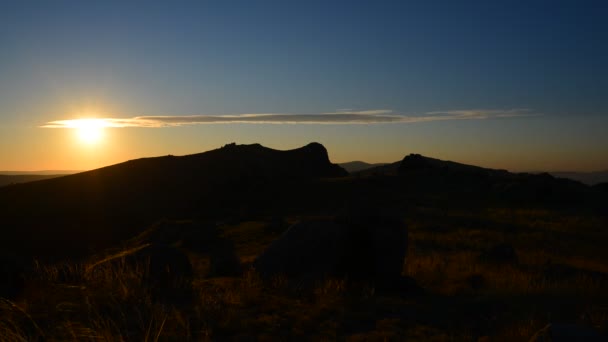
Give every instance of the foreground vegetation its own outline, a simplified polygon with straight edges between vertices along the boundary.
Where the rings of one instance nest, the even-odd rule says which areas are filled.
[[[304,288],[281,277],[265,282],[248,265],[281,232],[268,229],[268,221],[261,220],[227,224],[222,227],[222,236],[231,240],[244,267],[243,275],[236,277],[214,277],[209,269],[209,261],[206,255],[187,251],[194,268],[193,291],[182,298],[167,301],[156,298],[144,281],[145,265],[110,264],[94,272],[89,271],[94,259],[82,263],[41,264],[28,280],[25,293],[15,301],[1,300],[0,305],[0,336],[7,341],[53,340],[140,341],[175,340],[282,340],[300,339],[327,340],[345,339],[349,340],[512,341],[527,340],[548,322],[562,322],[594,327],[605,332],[608,327],[608,295],[605,291],[608,271],[608,252],[602,242],[608,241],[607,219],[591,215],[544,210],[492,208],[475,211],[443,210],[435,208],[416,207],[408,210],[406,217],[410,241],[403,273],[413,278],[424,289],[424,293],[381,293],[370,284],[354,284],[345,279],[328,279],[311,288]],[[484,256],[491,247],[499,244],[513,246],[517,257],[498,261]],[[292,223],[299,218],[287,218]]]

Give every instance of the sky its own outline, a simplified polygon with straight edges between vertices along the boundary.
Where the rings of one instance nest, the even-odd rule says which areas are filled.
[[[602,1],[159,1],[20,1],[0,1],[0,170],[87,170],[142,157],[199,153],[230,143],[259,143],[275,149],[292,149],[316,140],[327,148],[332,161],[394,162],[410,153],[514,171],[587,171],[608,169],[608,3]]]

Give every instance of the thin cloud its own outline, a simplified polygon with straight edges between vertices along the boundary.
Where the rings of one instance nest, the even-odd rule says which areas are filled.
[[[109,118],[95,119],[104,127],[144,127],[149,128],[172,127],[203,124],[228,124],[232,123],[249,124],[371,124],[408,123],[455,120],[477,120],[493,118],[510,118],[537,115],[532,113],[527,109],[487,110],[480,109],[464,110],[434,111],[416,115],[397,114],[390,110],[379,109],[377,110],[353,111],[342,111],[326,113],[293,114],[281,113],[266,113],[223,115],[153,116],[141,116],[130,118]],[[47,128],[75,128],[79,119],[74,120],[57,120],[48,122],[40,127]]]
[[[498,110],[479,109],[459,110],[439,111],[427,112],[426,115],[432,116],[447,117],[451,116],[455,118],[468,119],[466,118],[477,119],[495,118],[506,117],[511,117],[534,116],[539,115],[532,113],[529,109],[523,108],[514,108],[516,109]]]

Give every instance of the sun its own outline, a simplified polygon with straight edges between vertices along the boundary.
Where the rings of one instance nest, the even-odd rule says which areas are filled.
[[[86,144],[90,145],[99,143],[103,138],[104,134],[104,130],[105,124],[103,120],[99,119],[81,119],[73,121],[73,126],[76,130],[77,136],[80,141]]]

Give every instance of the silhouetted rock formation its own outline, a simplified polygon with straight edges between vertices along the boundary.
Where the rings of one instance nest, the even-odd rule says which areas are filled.
[[[167,300],[186,299],[191,293],[191,289],[193,274],[192,266],[188,257],[182,252],[176,248],[170,246],[159,244],[145,245],[112,255],[92,265],[87,271],[91,273],[99,272],[103,272],[104,268],[110,267],[118,269],[126,265],[132,270],[143,268],[143,282],[150,288],[153,299],[162,300]]]
[[[370,281],[380,288],[388,288],[400,283],[403,264],[407,250],[407,229],[400,221],[384,217],[371,216],[352,219],[324,220],[301,222],[292,226],[261,255],[254,262],[255,269],[264,277],[271,277],[277,275],[284,275],[290,278],[296,278],[309,283],[321,280],[326,277],[344,277],[356,281]]]
[[[410,154],[403,159],[400,165],[399,170],[400,174],[410,170],[427,169],[431,167],[430,162],[429,164],[428,158],[424,157],[419,154]]]

